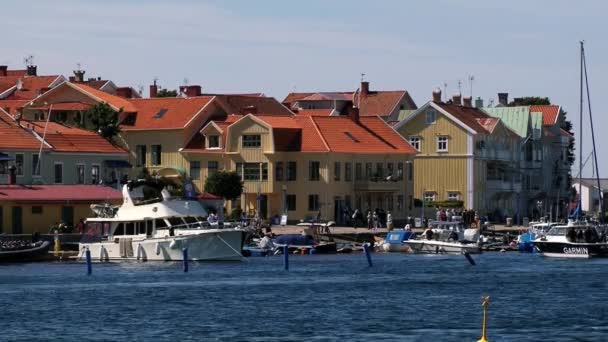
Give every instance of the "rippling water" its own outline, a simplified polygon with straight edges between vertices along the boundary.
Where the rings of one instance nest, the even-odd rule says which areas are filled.
[[[251,258],[241,263],[190,263],[190,273],[183,273],[179,263],[139,263],[93,264],[93,275],[87,277],[85,264],[55,263],[0,266],[0,340],[139,341],[189,340],[201,341],[476,341],[480,335],[482,294],[490,295],[488,338],[493,341],[608,341],[608,308],[606,301],[608,259],[584,261],[546,259],[528,254],[506,253],[487,253],[474,257],[478,265],[472,266],[461,256],[426,256],[395,254],[373,254],[374,266],[369,269],[364,255],[290,256],[290,271],[283,271],[282,257]]]

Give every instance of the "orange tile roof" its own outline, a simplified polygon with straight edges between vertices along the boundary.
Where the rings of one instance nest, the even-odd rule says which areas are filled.
[[[10,117],[0,110],[0,135],[3,139],[0,139],[0,150],[7,150],[11,149],[24,150],[39,150],[42,142],[25,129],[21,127]],[[43,150],[49,150],[48,146],[43,146]]]
[[[20,110],[28,101],[26,100],[0,100],[0,108],[3,109],[9,114],[14,117]]]
[[[52,83],[57,80],[61,76],[55,75],[48,76],[28,76],[20,78],[15,84],[20,81],[22,82],[21,89],[16,89],[11,95],[6,98],[8,100],[31,100],[35,98],[41,94],[44,88],[49,88]]]
[[[479,109],[472,107],[468,107],[451,104],[447,104],[442,102],[434,102],[435,104],[455,117],[464,124],[472,129],[478,133],[484,133],[488,132],[484,126],[477,121],[477,119],[486,119],[491,117]]]
[[[112,106],[117,109],[121,109],[125,112],[130,113],[137,111],[130,101],[123,98],[119,97],[80,83],[70,83],[72,86],[93,97]]]
[[[20,76],[18,77],[26,76],[27,74],[27,69],[24,69],[20,70],[7,70],[7,76]]]
[[[63,102],[61,103],[56,103],[52,104],[52,111],[85,111],[93,107],[91,104],[78,102]],[[31,109],[44,110],[48,111],[50,107],[48,106],[42,106],[40,107],[31,107]],[[3,101],[0,101],[0,105],[1,103]],[[28,101],[23,101],[26,102]]]
[[[556,105],[530,105],[530,112],[541,112],[543,115],[543,125],[548,126],[556,124],[560,109],[560,106]]]
[[[221,131],[221,149],[205,149],[205,137],[198,131],[193,137],[185,146],[182,151],[185,152],[210,153],[214,153],[223,152],[225,147],[226,142],[227,128],[233,123],[237,121],[243,117],[242,115],[229,115],[221,119],[215,119],[210,121],[209,123],[213,122]]]
[[[217,99],[225,108],[228,114],[248,114],[250,113],[258,115],[293,115],[293,113],[281,103],[274,98],[270,97],[266,97],[246,95],[217,95]]]
[[[256,118],[265,122],[273,128],[294,128],[299,129],[301,128],[293,116],[266,116],[260,115],[262,116],[256,116]]]
[[[63,152],[94,153],[128,153],[123,149],[114,145],[96,133],[91,131],[63,125],[59,123],[51,121],[48,122],[44,121],[22,121],[22,126],[33,129],[39,136],[45,136],[45,141],[51,145],[54,151]],[[44,132],[46,125],[46,135]]]
[[[314,116],[330,116],[330,115],[333,111],[333,109],[301,109],[296,112],[297,115]]]
[[[180,98],[151,98],[129,99],[134,112],[136,112],[134,125],[121,125],[121,130],[162,129],[177,129],[184,128],[188,122],[210,102],[214,98],[210,96],[198,96],[200,97]]]

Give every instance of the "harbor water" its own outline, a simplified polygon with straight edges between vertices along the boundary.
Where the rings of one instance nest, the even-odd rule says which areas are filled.
[[[129,263],[93,264],[92,275],[87,275],[85,264],[64,262],[0,265],[0,318],[3,341],[353,341],[476,341],[480,336],[482,315],[481,296],[489,294],[488,337],[489,341],[608,341],[608,306],[606,302],[608,278],[608,260],[553,260],[529,254],[509,253],[486,253],[473,256],[477,266],[473,266],[462,256],[431,256],[396,254],[373,254],[373,267],[369,267],[364,254],[291,256],[289,271],[284,270],[282,257],[250,258],[245,262],[221,263],[190,263],[188,273],[183,272],[182,263]]]

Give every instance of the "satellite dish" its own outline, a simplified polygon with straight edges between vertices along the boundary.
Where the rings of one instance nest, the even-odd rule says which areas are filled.
[[[20,79],[18,80],[17,80],[16,84],[16,88],[17,90],[21,90],[23,87],[23,83],[21,79]]]

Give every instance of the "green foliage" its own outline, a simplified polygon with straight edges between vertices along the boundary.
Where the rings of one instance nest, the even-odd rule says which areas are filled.
[[[177,97],[177,90],[175,90],[161,89],[157,91],[156,96],[157,97]]]
[[[229,219],[234,220],[240,220],[243,210],[239,207],[235,207],[237,208],[233,208],[229,217]]]
[[[418,208],[422,207],[423,203],[421,199],[415,198],[414,197],[413,202],[414,207]]]
[[[509,103],[508,106],[517,106],[538,105],[550,105],[551,103],[549,98],[547,97],[522,97],[520,98],[514,98],[514,100]]]
[[[241,176],[234,171],[218,171],[206,178],[204,187],[204,191],[228,200],[233,200],[241,196],[243,184],[241,180]]]
[[[87,110],[84,115],[89,118],[93,126],[93,129],[99,133],[100,135],[108,140],[110,140],[119,133],[118,121],[119,115],[122,111],[117,113],[106,103],[99,103]]]

